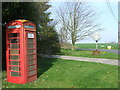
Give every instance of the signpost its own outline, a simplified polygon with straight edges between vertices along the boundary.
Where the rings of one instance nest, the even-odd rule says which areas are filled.
[[[96,51],[98,48],[98,40],[100,40],[100,34],[97,32],[96,31],[93,35],[93,38],[96,42]]]
[[[100,39],[100,33],[99,32],[95,32],[93,35],[93,38],[96,42],[96,51],[95,49],[92,53],[93,55],[97,55],[101,53],[100,52],[98,49],[98,42]]]

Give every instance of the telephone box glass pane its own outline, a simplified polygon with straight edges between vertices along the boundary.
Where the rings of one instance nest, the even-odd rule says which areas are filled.
[[[9,37],[19,37],[19,33],[11,33],[10,32]]]
[[[19,61],[10,61],[10,65],[19,65]]]
[[[19,50],[10,50],[10,54],[19,54]]]
[[[18,60],[19,58],[19,56],[15,55],[10,55],[10,59],[13,60]]]
[[[28,63],[28,65],[34,64],[34,60],[29,60]]]
[[[28,55],[28,59],[34,59],[34,55]]]
[[[33,49],[29,49],[27,50],[28,54],[30,54],[34,53],[35,50]]]
[[[27,67],[30,69],[28,70],[32,70],[35,69],[35,65]]]
[[[19,71],[19,67],[17,67],[11,66],[11,70],[14,71]]]
[[[33,40],[35,39],[28,39],[28,43],[33,43]]]
[[[19,39],[10,39],[10,43],[19,43]]]
[[[34,45],[32,44],[28,44],[28,48],[34,48]]]
[[[19,49],[19,44],[10,44],[10,49]]]
[[[11,76],[19,77],[20,75],[20,73],[18,72],[11,72]]]
[[[30,71],[29,74],[29,76],[33,76],[32,75],[36,74],[35,71]]]

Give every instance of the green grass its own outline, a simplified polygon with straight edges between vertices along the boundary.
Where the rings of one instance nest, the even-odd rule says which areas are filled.
[[[2,87],[5,88],[118,88],[118,66],[102,64],[98,63],[90,62],[77,61],[67,60],[59,59],[55,59],[39,58],[38,63],[38,77],[36,81],[28,83],[21,85],[23,84],[13,84],[6,81],[6,71],[3,72],[3,77],[2,75],[3,80]]]
[[[61,55],[72,56],[83,57],[96,58],[100,58],[113,59],[118,59],[118,54],[107,52],[105,52],[101,51],[101,54],[97,55],[92,55],[92,51],[84,50],[75,50],[65,49],[61,49]]]
[[[98,48],[101,49],[107,49],[107,46],[112,46],[112,49],[118,49],[118,44],[116,43],[98,43]],[[87,44],[78,44],[74,45],[77,46],[79,48],[91,49],[95,49],[96,48],[96,44],[92,44],[94,43],[90,44],[89,43]],[[104,45],[104,47],[101,46]]]

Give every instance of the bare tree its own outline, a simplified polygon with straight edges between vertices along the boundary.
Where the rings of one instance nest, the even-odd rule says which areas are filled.
[[[95,31],[100,30],[102,29],[99,28],[99,24],[96,24],[95,22],[96,20],[95,15],[96,15],[94,11],[91,9],[87,2],[79,1],[77,2],[65,2],[64,6],[63,7],[59,7],[59,10],[57,12],[58,19],[62,29],[59,30],[63,30],[59,32],[65,32],[67,33],[66,36],[67,38],[68,36],[70,41],[71,39],[72,44],[72,49],[74,49],[74,46],[76,41],[84,39],[85,37],[90,35],[94,33]],[[64,34],[66,33],[62,33]]]
[[[60,28],[59,33],[59,37],[60,43],[62,43],[67,44],[69,39],[67,29],[66,31],[64,27],[62,28]]]

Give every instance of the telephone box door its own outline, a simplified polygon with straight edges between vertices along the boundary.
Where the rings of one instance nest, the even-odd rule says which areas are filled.
[[[31,80],[37,78],[37,62],[36,58],[37,60],[36,53],[36,32],[30,31],[25,31],[26,35],[26,46],[27,50],[26,48],[27,52],[27,58],[26,56],[27,60],[26,58],[27,62],[27,76],[28,80],[27,81],[29,82],[34,80]]]

